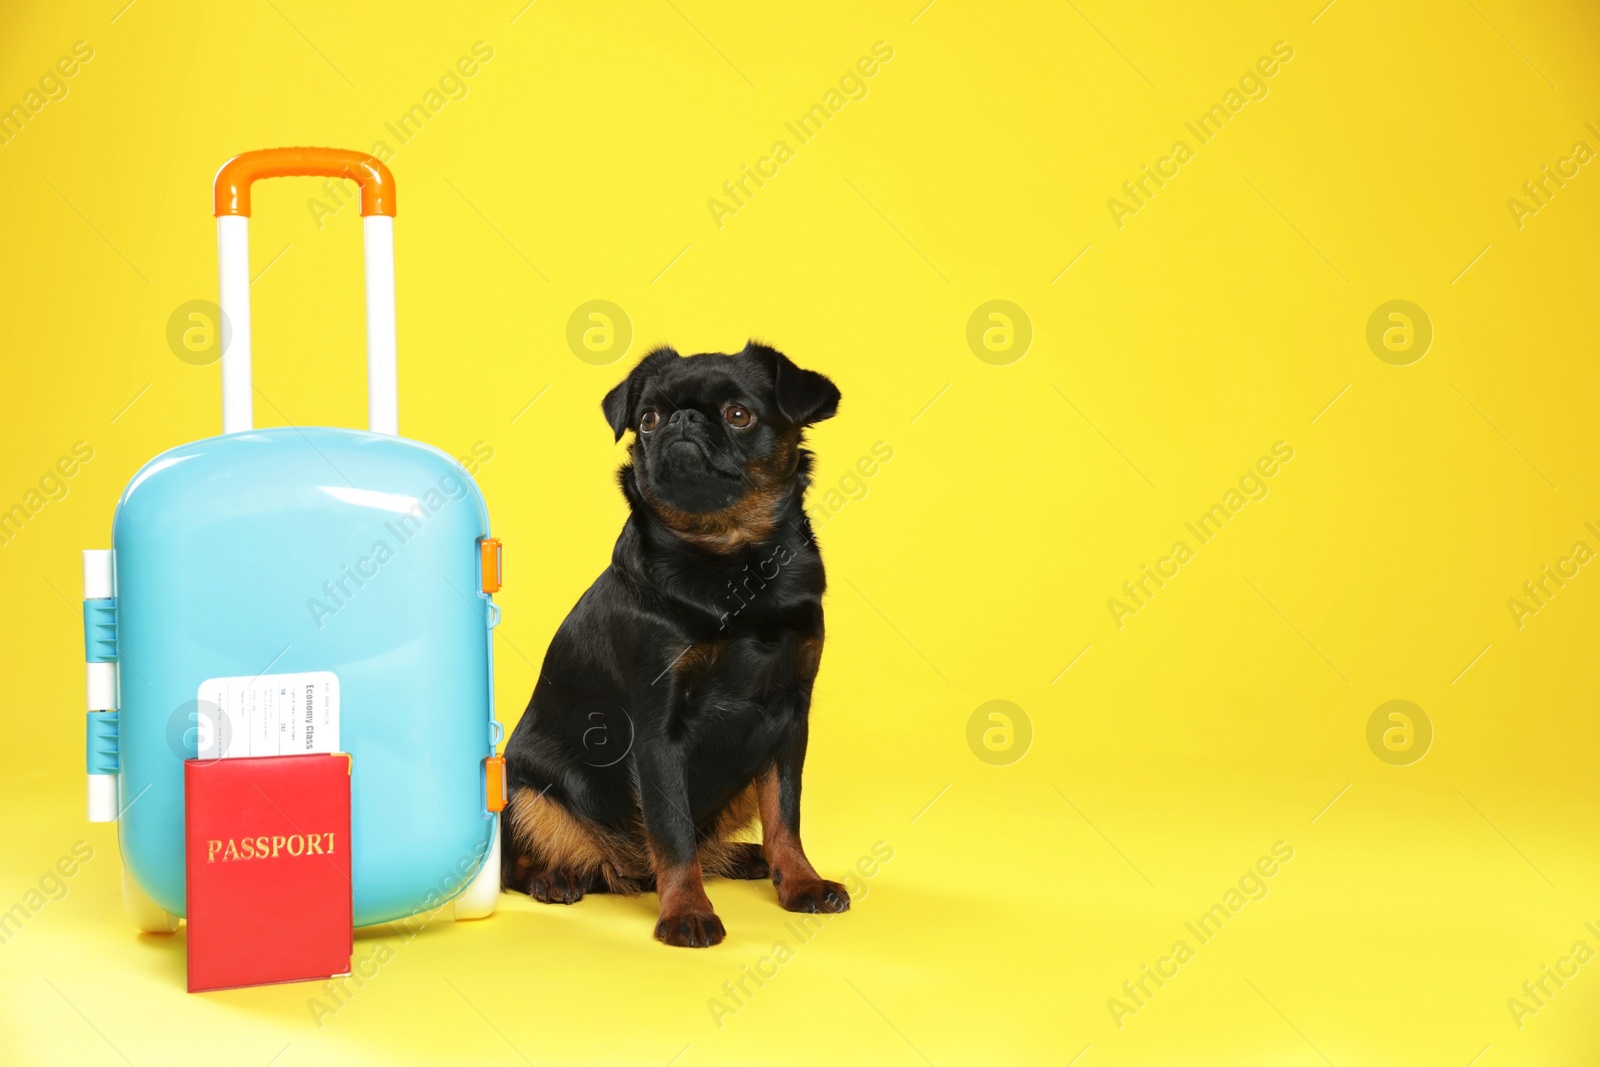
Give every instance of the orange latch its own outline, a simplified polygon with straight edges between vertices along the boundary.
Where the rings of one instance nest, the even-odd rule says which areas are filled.
[[[486,810],[492,813],[500,812],[505,808],[507,800],[507,783],[504,756],[490,756],[485,761]]]
[[[484,538],[480,540],[481,584],[483,593],[492,594],[500,590],[502,583],[502,543],[496,538]]]

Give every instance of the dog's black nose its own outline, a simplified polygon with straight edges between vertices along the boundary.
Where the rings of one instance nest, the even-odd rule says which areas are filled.
[[[696,409],[688,408],[681,408],[674,411],[667,419],[668,425],[676,425],[686,422],[707,422],[706,417]]]

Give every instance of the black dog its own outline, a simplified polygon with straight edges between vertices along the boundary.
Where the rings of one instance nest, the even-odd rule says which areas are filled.
[[[618,478],[631,510],[607,568],[580,599],[552,640],[530,703],[505,749],[510,785],[503,884],[548,903],[574,903],[587,892],[660,893],[656,938],[672,945],[702,947],[722,942],[726,932],[705,893],[702,873],[748,879],[771,877],[781,905],[790,911],[841,912],[850,906],[844,886],[818,877],[799,841],[801,774],[807,747],[809,707],[823,643],[823,567],[802,504],[812,461],[801,443],[804,427],[835,415],[841,394],[828,377],[800,368],[772,348],[752,343],[736,354],[681,355],[667,347],[649,353],[601,405],[618,441],[628,429],[636,434]],[[763,845],[728,840],[760,814]]]

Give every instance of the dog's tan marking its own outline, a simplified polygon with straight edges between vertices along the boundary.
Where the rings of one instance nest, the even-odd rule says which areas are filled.
[[[799,642],[797,650],[797,670],[802,679],[812,682],[819,671],[824,642],[824,637],[818,636],[802,638]]]
[[[651,498],[650,504],[663,522],[679,536],[692,544],[718,554],[730,554],[748,545],[767,541],[777,529],[777,509],[786,494],[786,490],[775,488],[753,488],[727,509],[705,514],[696,514],[675,509]]]
[[[693,682],[716,666],[727,646],[727,641],[709,641],[690,645],[673,664],[673,672],[676,679],[681,682]]]
[[[702,514],[680,511],[652,498],[639,486],[656,513],[666,525],[686,541],[717,554],[730,554],[748,545],[767,541],[777,530],[777,510],[793,487],[798,441],[785,439],[778,443],[772,455],[749,462],[744,469],[749,488],[736,503],[720,511]]]

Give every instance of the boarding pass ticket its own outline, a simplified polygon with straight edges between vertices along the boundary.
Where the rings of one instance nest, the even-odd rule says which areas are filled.
[[[206,679],[198,688],[198,757],[204,759],[340,752],[339,679],[331,670]]]

